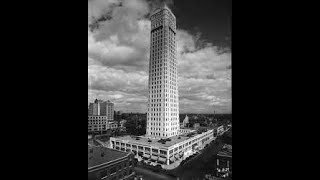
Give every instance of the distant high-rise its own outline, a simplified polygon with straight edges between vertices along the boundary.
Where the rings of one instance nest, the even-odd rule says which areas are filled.
[[[114,103],[112,103],[112,102],[108,100],[109,101],[105,101],[100,104],[100,115],[105,116],[107,116],[109,121],[113,121],[114,119]]]
[[[109,125],[112,126],[112,123],[114,119],[114,104],[110,101],[104,101],[96,99],[94,102],[89,104],[88,113],[88,132],[103,131],[104,131],[110,128]]]
[[[109,101],[104,101],[96,99],[94,102],[95,103],[90,103],[89,106],[88,112],[88,116],[105,116],[109,117],[107,119],[110,121],[114,120],[114,103],[108,100]]]
[[[150,50],[149,73],[149,85],[148,83],[149,91],[148,102],[147,125],[146,131],[148,136],[159,138],[175,136],[179,134],[179,106],[178,97],[177,74],[177,63],[176,24],[176,18],[167,6],[165,5],[153,11],[151,15],[151,41]]]

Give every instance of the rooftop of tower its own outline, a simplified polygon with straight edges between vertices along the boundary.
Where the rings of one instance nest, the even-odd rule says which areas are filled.
[[[152,11],[151,15],[155,14],[160,11],[164,9],[166,9],[175,17],[170,8],[169,8],[165,3],[161,5],[156,8]]]

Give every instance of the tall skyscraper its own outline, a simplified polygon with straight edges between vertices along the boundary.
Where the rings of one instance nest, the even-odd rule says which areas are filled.
[[[146,135],[156,138],[165,138],[178,135],[179,133],[179,110],[177,78],[177,63],[176,24],[176,18],[167,6],[166,5],[154,10],[151,15],[151,41],[150,50],[149,73],[149,79],[148,86],[149,90],[148,103],[147,124]]]
[[[176,20],[169,8],[165,6],[155,9],[151,15],[151,36],[148,89],[149,87],[147,122],[146,135],[136,137],[129,135],[114,137],[110,137],[110,147],[125,152],[131,152],[135,154],[137,158],[147,159],[154,162],[158,165],[165,169],[171,169],[173,166],[166,166],[176,162],[180,163],[182,159],[186,158],[193,154],[198,148],[203,149],[206,145],[214,140],[213,129],[205,131],[201,133],[193,133],[191,129],[180,129],[177,78],[177,65],[176,56],[177,52],[176,41]],[[157,141],[161,138],[164,139],[168,138],[170,141]]]

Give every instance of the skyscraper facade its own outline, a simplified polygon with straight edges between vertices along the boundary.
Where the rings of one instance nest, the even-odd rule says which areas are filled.
[[[176,19],[174,15],[166,5],[154,10],[151,15],[151,39],[150,50],[149,73],[149,79],[148,86],[149,90],[148,103],[147,124],[146,135],[150,137],[159,138],[165,138],[178,135],[179,133],[179,110],[177,78],[177,60],[176,27]]]

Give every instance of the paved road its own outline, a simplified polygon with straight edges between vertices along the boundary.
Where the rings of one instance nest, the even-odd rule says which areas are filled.
[[[205,174],[213,173],[212,172],[212,170],[215,169],[215,159],[213,156],[218,153],[218,152],[222,147],[223,146],[221,142],[217,143],[213,143],[209,145],[206,149],[204,149],[202,153],[196,157],[195,157],[188,162],[183,165],[178,167],[173,173],[179,177],[181,179],[186,180],[190,180],[194,179],[203,178]]]
[[[154,172],[148,169],[146,169],[139,167],[135,167],[135,171],[138,175],[139,174],[143,175],[143,179],[146,180],[175,180],[176,178],[171,177],[165,174],[159,173]]]

